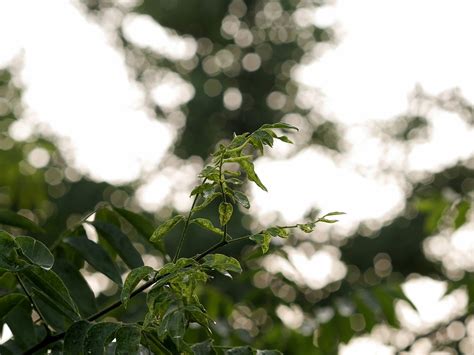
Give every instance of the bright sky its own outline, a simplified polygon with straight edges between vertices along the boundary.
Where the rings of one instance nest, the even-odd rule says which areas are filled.
[[[395,176],[377,171],[381,162],[404,170],[436,170],[474,154],[474,132],[454,115],[437,109],[429,113],[431,137],[429,141],[414,147],[409,154],[395,147],[388,152],[381,149],[384,142],[374,134],[371,126],[374,122],[387,120],[406,111],[408,106],[407,98],[418,84],[431,95],[457,86],[467,99],[474,103],[474,48],[472,44],[474,3],[470,0],[339,0],[333,5],[322,8],[313,17],[318,25],[337,26],[339,42],[335,47],[319,46],[316,51],[320,60],[299,69],[298,79],[306,85],[321,90],[317,109],[341,124],[346,130],[345,144],[352,147],[347,155],[336,161],[319,148],[305,148],[291,160],[262,158],[257,165],[262,179],[271,192],[265,193],[252,189],[255,209],[263,219],[278,211],[286,221],[296,221],[315,204],[324,211],[343,210],[349,213],[338,226],[340,233],[349,234],[359,221],[370,219],[380,222],[397,214],[403,207],[405,184]],[[129,79],[123,54],[113,46],[113,38],[102,28],[87,19],[74,2],[55,0],[45,1],[1,0],[0,5],[0,68],[15,58],[22,58],[20,77],[26,87],[24,99],[27,109],[22,120],[12,128],[12,135],[18,139],[24,139],[37,129],[57,135],[72,164],[95,179],[116,182],[132,181],[155,168],[175,139],[175,130],[171,124],[154,120],[144,107],[144,89]],[[127,17],[127,35],[139,45],[148,47],[170,57],[177,55],[188,58],[195,52],[195,42],[189,38],[180,38],[166,31],[149,18]],[[145,208],[155,209],[161,206],[170,193],[163,190],[163,181],[175,181],[173,172],[154,172],[154,177],[142,187],[138,194]],[[171,109],[192,97],[192,89],[167,73],[161,73],[160,79],[168,75],[168,81],[184,90],[185,95],[175,95],[170,102],[161,103]],[[179,209],[185,209],[190,203],[182,193],[175,201]],[[165,89],[158,81],[152,96],[158,102]],[[150,33],[160,39],[161,47],[149,41]],[[195,161],[188,170],[192,175],[200,166]],[[399,165],[403,157],[408,161],[408,166]],[[361,166],[367,171],[377,172],[363,174],[359,171]],[[336,257],[331,264],[339,265]]]

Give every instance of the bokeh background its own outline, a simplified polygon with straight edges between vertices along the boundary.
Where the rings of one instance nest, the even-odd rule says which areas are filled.
[[[218,142],[268,123],[283,121],[299,127],[299,132],[290,134],[295,145],[276,144],[255,166],[269,193],[246,187],[253,200],[251,210],[240,210],[231,228],[236,236],[274,224],[290,224],[336,209],[348,213],[336,224],[322,226],[310,235],[296,233],[287,242],[273,245],[275,253],[262,259],[247,259],[248,279],[216,280],[215,290],[224,291],[230,302],[210,287],[206,298],[215,315],[227,315],[216,325],[218,338],[232,338],[234,342],[281,349],[288,354],[316,354],[315,345],[342,354],[383,354],[474,353],[474,319],[469,316],[474,289],[474,225],[471,209],[474,186],[474,94],[473,3],[468,0],[449,1],[405,0],[318,1],[314,0],[127,0],[47,1],[1,0],[0,5],[0,208],[12,209],[44,225],[52,237],[106,200],[115,206],[142,211],[158,222],[190,208],[189,192],[197,182],[196,177]],[[381,319],[366,290],[394,284],[402,289],[414,305],[386,297]],[[87,269],[81,271],[96,295],[105,303],[117,293],[111,282]],[[190,240],[184,252],[189,255],[199,251],[203,243]],[[227,251],[244,257],[253,251],[245,244]],[[366,313],[353,310],[354,295],[365,300]],[[331,344],[317,344],[323,329],[335,339]],[[143,258],[154,267],[163,262],[151,252]],[[169,250],[176,248],[176,237],[167,239]],[[4,325],[2,343],[11,334]],[[346,333],[355,334],[347,344]],[[133,319],[134,314],[116,316]]]

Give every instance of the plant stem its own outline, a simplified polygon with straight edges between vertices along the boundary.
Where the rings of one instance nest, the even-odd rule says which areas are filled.
[[[58,341],[62,340],[65,336],[66,332],[62,332],[52,335],[47,335],[42,341],[25,352],[24,355],[30,355]],[[194,258],[197,261],[201,260],[207,255],[220,248],[226,245],[235,241],[242,240],[250,236],[246,236],[226,241],[225,239],[216,244]],[[122,300],[118,300],[103,309],[92,315],[85,320],[92,322],[98,319],[122,305]],[[170,275],[170,273],[158,276],[146,282],[138,288],[133,291],[129,297],[132,298],[137,295],[141,293],[161,280]]]
[[[193,212],[193,208],[194,208],[200,194],[199,192],[195,197],[187,217],[185,221],[185,224],[182,231],[179,242],[178,247],[173,258],[173,264],[179,258],[184,242],[191,217]],[[207,181],[206,177],[201,184],[202,185]]]
[[[32,298],[21,279],[17,274],[16,277],[22,289],[28,298],[31,304],[31,305],[38,315],[40,320],[44,323],[46,330],[49,335],[50,331],[45,321],[43,316],[37,307]]]

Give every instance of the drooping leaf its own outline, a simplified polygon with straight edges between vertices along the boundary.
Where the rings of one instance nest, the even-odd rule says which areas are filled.
[[[234,272],[241,273],[242,269],[239,262],[235,258],[231,257],[221,254],[208,254],[203,259],[203,266],[208,267],[217,271],[221,273],[226,276],[230,276],[229,271]]]
[[[120,285],[122,284],[121,276],[117,268],[109,256],[100,245],[84,237],[68,237],[63,241],[75,249],[91,266],[111,279],[111,280]]]
[[[43,229],[35,223],[29,219],[23,216],[8,210],[0,210],[0,224],[8,225],[9,226],[18,227],[32,232],[39,233],[44,233]]]
[[[264,254],[268,252],[270,244],[271,238],[272,238],[270,234],[268,233],[259,233],[261,234],[256,234],[251,236],[249,239],[254,241],[258,244],[259,244]]]
[[[154,269],[148,266],[142,266],[132,270],[127,277],[125,281],[124,286],[121,293],[121,301],[126,309],[128,302],[130,295],[141,280],[145,279],[154,272]]]
[[[234,191],[234,196],[237,202],[245,208],[248,209],[250,208],[250,203],[247,196],[243,193],[239,191]]]
[[[126,264],[131,268],[135,268],[139,267],[143,265],[143,261],[140,255],[133,245],[129,238],[122,232],[119,228],[112,224],[99,221],[95,221],[92,223],[96,229],[97,229],[101,236],[105,238],[106,240],[119,255]]]
[[[246,173],[249,180],[250,180],[256,183],[262,190],[267,191],[267,189],[263,184],[256,173],[254,169],[254,166],[252,162],[248,160],[241,160],[243,161],[239,161],[239,164]]]
[[[55,262],[53,269],[63,281],[70,292],[71,297],[77,305],[82,316],[85,317],[97,312],[97,307],[94,294],[89,285],[77,268],[76,268],[68,261],[63,258],[57,258]]]
[[[11,293],[0,297],[0,319],[2,319],[8,315],[15,307],[15,306],[19,305],[23,302],[28,302],[28,298],[24,295],[19,293]]]
[[[39,266],[47,270],[51,269],[54,263],[54,257],[47,247],[41,242],[33,238],[26,236],[19,236],[15,238],[15,241],[22,253],[28,260],[34,264]]]
[[[157,244],[161,243],[164,236],[178,224],[183,221],[184,221],[185,217],[181,215],[177,215],[169,219],[160,225],[154,232],[150,239],[150,240],[153,244]]]
[[[77,355],[81,355],[85,354],[84,349],[84,341],[86,337],[88,331],[92,324],[85,320],[80,320],[69,327],[65,335],[63,347],[64,354]]]
[[[16,343],[24,350],[36,344],[37,341],[35,336],[35,332],[34,325],[32,319],[32,311],[31,306],[29,302],[21,302],[16,306],[5,316],[4,320],[10,329],[14,337]]]
[[[223,235],[223,231],[219,228],[215,227],[211,221],[207,219],[201,218],[194,218],[196,219],[192,219],[191,222],[192,223],[196,224],[201,227],[208,230],[221,236]]]
[[[104,347],[110,343],[113,339],[117,330],[122,326],[118,323],[106,322],[102,322],[92,325],[87,332],[84,342],[84,350],[85,354],[89,354],[100,355],[104,354]]]
[[[220,223],[222,226],[226,225],[231,218],[233,211],[233,205],[227,202],[221,202],[218,209],[219,215],[219,219]]]
[[[138,354],[141,337],[141,331],[139,327],[135,325],[125,325],[116,331],[115,335],[117,343],[115,354],[125,355],[134,354]]]
[[[36,306],[40,311],[48,324],[52,326],[56,329],[64,330],[72,322],[80,319],[79,311],[76,305],[72,299],[68,290],[58,275],[51,270],[45,270],[37,266],[32,266],[20,272],[19,277],[26,288],[28,292],[36,294],[33,300]]]
[[[114,210],[136,229],[143,237],[149,240],[155,229],[153,223],[143,216],[131,211],[120,208],[115,207]]]

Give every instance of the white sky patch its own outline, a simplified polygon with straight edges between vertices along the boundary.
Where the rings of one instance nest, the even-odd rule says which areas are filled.
[[[456,290],[445,296],[447,287],[446,283],[425,277],[418,277],[405,282],[402,288],[407,297],[413,302],[417,309],[415,310],[403,301],[399,301],[396,307],[397,314],[403,326],[408,329],[416,333],[423,333],[431,329],[438,324],[452,319],[456,316],[462,315],[468,305],[468,300],[466,292],[462,290]]]
[[[356,337],[351,340],[347,345],[341,345],[339,349],[339,354],[342,355],[376,354],[377,355],[391,355],[395,354],[395,350],[392,346],[388,346],[377,340],[373,338],[369,337]]]
[[[172,60],[183,60],[190,59],[195,55],[197,48],[197,42],[191,37],[179,37],[174,31],[165,28],[155,21],[150,15],[128,14],[124,21],[124,34],[128,40],[143,48],[148,48],[159,54]]]
[[[60,146],[74,151],[74,156],[69,155],[70,162],[96,179],[119,183],[137,179],[143,171],[151,170],[157,165],[172,142],[174,133],[167,125],[153,119],[144,109],[142,89],[130,80],[122,53],[110,45],[106,33],[97,25],[87,20],[72,2],[60,1],[38,2],[15,1],[2,1],[0,5],[0,52],[11,51],[10,57],[22,53],[23,65],[21,78],[26,86],[24,101],[26,108],[25,119],[28,124],[40,124],[43,130],[58,135],[61,139]],[[7,48],[3,48],[4,38],[8,38]],[[18,45],[14,48],[10,46],[13,42]]]
[[[473,78],[474,47],[470,46],[474,25],[470,15],[474,12],[474,3],[469,0],[452,1],[444,0],[435,2],[428,0],[364,0],[360,1],[338,0],[333,11],[326,9],[318,16],[323,18],[335,16],[340,32],[341,42],[333,49],[327,50],[319,60],[303,68],[297,76],[299,80],[307,85],[320,88],[324,96],[324,111],[339,120],[348,124],[375,119],[388,119],[399,113],[406,105],[407,95],[419,83],[432,95],[454,87],[459,87],[467,99],[474,102],[474,84]]]
[[[291,159],[287,160],[273,160],[266,158],[259,159],[256,163],[256,172],[268,189],[268,193],[252,185],[252,192],[254,199],[250,214],[264,215],[277,211],[281,213],[285,222],[291,223],[299,221],[303,215],[316,206],[325,213],[332,211],[343,211],[347,213],[338,224],[340,228],[349,231],[362,220],[377,220],[386,219],[388,215],[392,216],[403,208],[405,196],[403,190],[395,180],[389,177],[377,180],[365,177],[344,164],[332,158],[322,150],[314,147],[310,147],[303,150]]]

